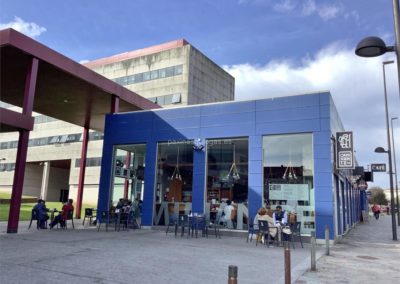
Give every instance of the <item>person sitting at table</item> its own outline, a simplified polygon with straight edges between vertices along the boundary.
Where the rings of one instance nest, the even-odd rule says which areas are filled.
[[[60,214],[54,218],[53,222],[50,223],[50,229],[52,229],[55,225],[60,224],[62,228],[65,227],[65,220],[67,220],[68,214],[69,211],[74,210],[73,201],[72,199],[68,199],[67,203],[64,204],[62,208],[62,212],[60,212]]]
[[[288,219],[287,212],[281,209],[283,208],[279,205],[275,207],[277,208],[276,209],[273,214],[273,220],[274,224],[277,224],[286,225]]]
[[[42,229],[47,229],[46,225],[46,221],[50,218],[49,217],[47,214],[47,213],[49,210],[50,209],[46,208],[45,201],[42,199],[38,199],[37,204],[32,208],[37,211],[38,216],[39,228]]]
[[[286,227],[288,223],[288,216],[286,211],[282,210],[282,208],[279,204],[276,208],[275,212],[273,214],[273,219],[275,226],[277,226],[283,234],[283,238],[285,242],[286,241],[289,239],[289,236],[288,236],[291,232],[289,228],[286,228]]]
[[[267,221],[269,226],[269,234],[273,240],[276,237],[277,233],[277,229],[276,229],[274,221],[272,217],[271,217],[267,214],[268,212],[266,208],[263,207],[259,209],[254,219],[254,223],[253,225],[255,230],[258,230],[258,221],[260,220]],[[263,244],[264,242],[264,236],[262,236],[261,241]],[[257,239],[258,238],[261,236],[257,235]],[[279,239],[279,234],[278,237]]]

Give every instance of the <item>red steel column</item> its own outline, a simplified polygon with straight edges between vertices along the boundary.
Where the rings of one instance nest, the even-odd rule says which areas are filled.
[[[7,233],[18,233],[18,226],[22,193],[23,189],[24,178],[29,137],[30,130],[23,129],[19,131],[19,137],[16,161],[11,199],[9,212],[9,216],[7,229]],[[38,66],[39,62],[37,58],[32,58],[31,64],[27,71],[25,85],[23,105],[22,113],[31,116],[32,114],[37,77]]]
[[[110,112],[112,113],[116,113],[119,112],[119,97],[115,95],[112,96],[111,108]]]
[[[78,183],[78,188],[76,205],[75,216],[76,219],[80,219],[82,206],[83,192],[86,165],[87,153],[88,144],[89,132],[89,128],[85,125],[83,132],[83,138],[81,152],[80,165],[80,169]]]
[[[126,199],[128,198],[129,184],[129,177],[127,178],[125,178],[124,187],[124,198]],[[125,166],[128,170],[130,167],[131,157],[131,153],[129,152],[127,152],[125,159]]]

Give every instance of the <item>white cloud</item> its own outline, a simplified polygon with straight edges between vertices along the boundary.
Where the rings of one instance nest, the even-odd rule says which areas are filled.
[[[80,64],[84,64],[90,62],[90,60],[84,59],[79,61]]]
[[[307,0],[303,5],[302,10],[302,14],[303,16],[307,16],[313,14],[316,10],[316,5],[314,0]]]
[[[284,0],[279,3],[275,4],[273,8],[277,11],[282,12],[292,11],[296,6],[296,3],[294,1],[290,0]]]
[[[331,19],[336,18],[336,17],[343,8],[342,8],[338,6],[328,5],[330,6],[323,6],[318,9],[318,14],[322,19],[326,21]]]
[[[387,161],[387,156],[373,152],[376,146],[382,146],[387,148],[383,89],[382,66],[382,61],[389,59],[394,55],[377,58],[361,58],[356,56],[353,50],[347,49],[343,43],[337,43],[324,48],[313,58],[305,58],[300,66],[296,66],[288,60],[270,62],[263,66],[244,64],[223,67],[236,78],[236,100],[244,100],[277,97],[323,91],[330,91],[345,128],[354,132],[355,138],[355,147],[359,164],[363,166],[373,163],[383,163]],[[393,64],[386,67],[388,97],[390,117],[400,117],[400,101],[397,80],[396,66]],[[376,185],[388,187],[388,176],[384,174],[375,174]],[[400,135],[395,135],[397,138],[395,147],[400,157]],[[394,122],[395,133],[400,133],[400,122]],[[400,163],[397,163],[397,168],[400,168]]]
[[[14,21],[7,23],[0,23],[0,29],[12,28],[30,37],[34,38],[45,32],[46,32],[46,28],[42,27],[41,27],[37,24],[33,22],[26,22],[20,18],[18,17],[14,17]]]

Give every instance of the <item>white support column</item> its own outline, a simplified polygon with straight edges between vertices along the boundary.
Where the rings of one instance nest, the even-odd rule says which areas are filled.
[[[47,196],[48,188],[49,177],[50,169],[50,163],[51,162],[47,161],[43,163],[43,169],[42,178],[41,191],[40,198],[44,200],[46,200]]]

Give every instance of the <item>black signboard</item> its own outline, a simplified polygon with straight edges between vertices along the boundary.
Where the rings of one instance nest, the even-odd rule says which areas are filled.
[[[371,164],[371,171],[374,172],[386,172],[386,164],[382,163],[384,164]]]
[[[350,130],[345,132],[337,132],[336,135],[336,168],[339,169],[354,169],[353,145],[353,134]]]

